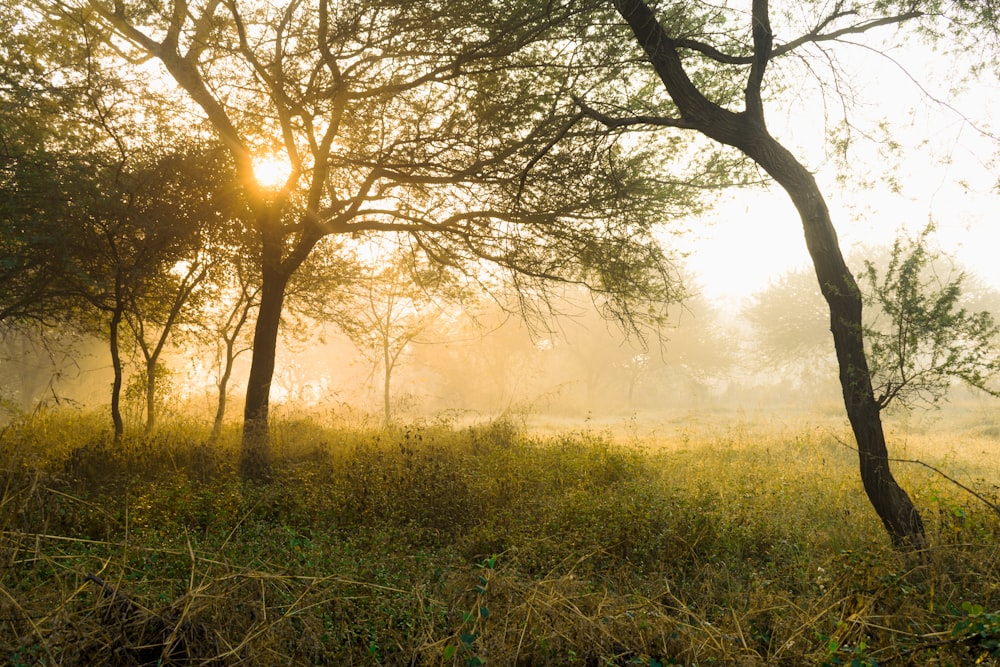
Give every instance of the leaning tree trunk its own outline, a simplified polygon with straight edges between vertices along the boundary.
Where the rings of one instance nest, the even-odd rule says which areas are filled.
[[[737,148],[766,170],[786,191],[797,208],[822,293],[828,304],[846,411],[858,445],[861,475],[867,496],[896,546],[920,549],[925,543],[924,526],[908,494],[899,486],[891,474],[879,407],[875,400],[863,340],[861,297],[856,283],[843,258],[826,203],[812,174],[766,130],[761,89],[765,69],[771,57],[773,37],[769,21],[767,0],[752,0],[753,51],[745,92],[746,111],[736,113],[709,100],[689,77],[679,54],[681,44],[666,32],[645,0],[611,0],[615,8],[627,22],[681,115],[672,124],[699,132],[719,142]]]
[[[812,174],[761,127],[754,135],[754,141],[746,142],[744,150],[773,177],[789,195],[800,215],[807,245],[821,290],[830,310],[830,325],[833,336],[846,412],[858,446],[861,479],[867,496],[895,546],[910,549],[925,547],[925,536],[923,523],[909,496],[898,484],[891,473],[880,409],[874,395],[864,344],[862,320],[862,299],[856,282],[844,260],[826,203]]]

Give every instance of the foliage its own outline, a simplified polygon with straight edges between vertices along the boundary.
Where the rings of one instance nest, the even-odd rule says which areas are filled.
[[[0,652],[12,664],[51,665],[91,661],[112,665],[190,660],[229,664],[536,664],[668,665],[673,664],[968,664],[993,652],[997,633],[996,516],[915,469],[907,480],[927,506],[934,546],[918,567],[884,546],[878,525],[857,493],[852,453],[820,429],[742,421],[704,426],[685,421],[678,436],[626,444],[605,433],[569,432],[541,439],[506,421],[462,429],[423,425],[387,432],[297,422],[278,424],[274,485],[243,486],[236,475],[237,433],[227,432],[209,453],[202,448],[206,430],[175,421],[153,438],[127,438],[113,451],[100,419],[42,412],[3,430],[0,545],[5,623]],[[990,476],[988,462],[969,457],[956,464]],[[973,447],[979,440],[955,432],[954,440]]]
[[[755,350],[767,368],[780,368],[788,372],[826,366],[828,371],[832,369],[833,349],[828,327],[829,312],[823,299],[814,272],[806,269],[790,271],[772,280],[766,288],[754,294],[740,314],[751,326],[756,343]]]
[[[861,288],[865,296],[864,329],[871,353],[877,395],[885,393],[887,383],[900,388],[899,377],[906,365],[910,381],[899,404],[935,404],[961,375],[950,375],[947,368],[967,374],[987,390],[991,364],[998,356],[990,343],[988,322],[1000,312],[1000,294],[955,264],[950,256],[930,249],[930,228],[916,240],[898,241],[891,247],[865,248],[852,253],[847,262],[860,268]],[[803,269],[786,272],[754,296],[740,314],[752,327],[754,358],[760,359],[760,370],[768,371],[778,367],[802,388],[816,387],[833,373],[835,358],[829,331],[829,316],[813,271]],[[930,330],[928,318],[947,315]],[[905,342],[899,335],[901,327],[908,327],[910,339]],[[918,389],[914,372],[923,379]],[[924,328],[921,332],[914,327],[919,321]],[[907,357],[901,365],[900,351]],[[963,326],[971,336],[961,334]],[[951,349],[946,355],[944,345]]]
[[[864,332],[869,346],[872,377],[879,404],[883,408],[896,401],[905,406],[921,403],[934,405],[944,398],[954,379],[970,386],[1000,396],[1000,388],[990,388],[990,379],[1000,371],[1000,326],[989,311],[971,312],[961,305],[965,273],[941,276],[931,268],[940,265],[941,254],[928,248],[933,226],[927,226],[917,239],[896,242],[882,274],[874,263],[867,261],[864,275],[866,304],[878,308],[878,317]]]

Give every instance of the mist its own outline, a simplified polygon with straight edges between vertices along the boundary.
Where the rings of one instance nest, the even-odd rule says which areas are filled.
[[[826,308],[810,270],[794,270],[773,278],[768,287],[737,303],[700,297],[695,277],[688,280],[690,296],[670,309],[669,319],[655,330],[629,331],[603,313],[585,289],[565,285],[546,301],[546,317],[525,318],[515,305],[484,295],[439,307],[400,348],[386,384],[385,360],[363,349],[336,324],[300,313],[283,321],[271,399],[278,418],[312,418],[324,422],[381,425],[436,421],[465,424],[512,416],[538,428],[584,424],[657,423],[695,413],[841,414],[836,361],[829,337]],[[0,395],[8,417],[44,409],[107,410],[113,376],[106,341],[65,327],[10,327],[0,341]],[[218,404],[220,364],[215,347],[181,331],[167,351],[157,372],[156,406],[164,418],[210,423]],[[135,343],[125,346],[124,412],[128,427],[140,427],[144,413],[144,372]],[[227,391],[226,423],[240,422],[250,358],[248,346],[236,358]],[[966,301],[970,307],[998,313],[1000,293],[971,277]],[[956,384],[948,397],[949,410],[981,410],[985,396]],[[405,312],[391,326],[406,328]],[[860,267],[863,257],[857,253],[852,263]]]

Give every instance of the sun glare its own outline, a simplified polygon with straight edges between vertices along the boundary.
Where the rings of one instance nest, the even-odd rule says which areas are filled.
[[[283,187],[292,171],[291,165],[281,157],[272,155],[258,158],[255,159],[253,164],[254,176],[260,186],[270,189],[277,189]]]

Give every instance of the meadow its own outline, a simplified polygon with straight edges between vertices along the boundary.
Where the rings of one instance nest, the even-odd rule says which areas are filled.
[[[289,418],[275,424],[275,472],[271,484],[245,487],[236,476],[238,433],[234,429],[210,447],[202,427],[176,420],[149,437],[132,436],[113,449],[102,416],[51,413],[8,424],[0,435],[0,662],[13,665],[490,665],[520,667],[547,665],[1000,665],[1000,520],[994,509],[924,465],[897,462],[896,473],[923,513],[931,547],[920,555],[894,552],[863,494],[848,433],[839,419],[681,416],[650,428],[628,419],[611,425],[578,424],[573,428],[531,428],[516,418],[463,427],[442,420],[388,430]],[[890,429],[894,456],[927,462],[995,504],[1000,480],[1000,418],[984,413],[942,425],[902,422]]]

